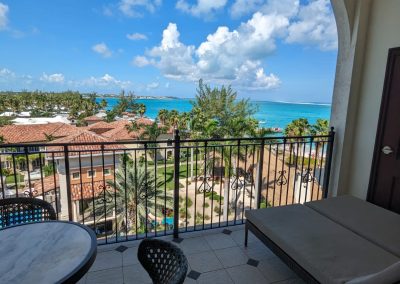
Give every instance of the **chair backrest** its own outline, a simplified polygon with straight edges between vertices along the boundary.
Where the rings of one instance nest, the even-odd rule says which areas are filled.
[[[177,246],[165,241],[153,239],[144,239],[140,244],[138,250],[138,258],[143,267],[144,267],[153,281],[153,283],[176,284],[184,283],[188,267],[187,260],[182,251]]]
[[[51,220],[56,220],[56,214],[51,204],[43,200],[35,198],[18,197],[16,198],[12,198],[0,199],[0,228],[4,228],[13,225],[35,222]]]

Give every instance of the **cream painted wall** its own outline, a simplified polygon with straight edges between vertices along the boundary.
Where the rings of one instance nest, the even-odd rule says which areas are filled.
[[[342,189],[338,189],[339,193],[348,193],[359,197],[365,199],[367,194],[378,120],[386,66],[388,51],[389,48],[400,46],[400,0],[374,0],[371,4],[367,30],[367,36],[365,48],[363,67],[359,70],[354,65],[354,72],[362,72],[359,90],[359,94],[350,94],[359,96],[357,106],[350,110],[356,112],[354,123],[353,133],[348,134],[353,141],[352,146],[348,160],[350,162],[348,168],[341,171],[341,175],[348,175],[348,184],[346,188]]]

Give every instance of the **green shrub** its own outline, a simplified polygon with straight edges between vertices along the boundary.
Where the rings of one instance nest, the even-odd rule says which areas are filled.
[[[195,224],[202,224],[203,222],[203,215],[199,212],[196,213]]]
[[[188,211],[187,213],[186,208],[181,208],[180,211],[180,215],[179,215],[181,219],[186,219],[184,218],[190,219],[191,217],[190,211],[189,213]]]

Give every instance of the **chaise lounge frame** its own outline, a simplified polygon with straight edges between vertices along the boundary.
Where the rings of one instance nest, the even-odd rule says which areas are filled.
[[[320,283],[307,271],[274,242],[263,233],[253,224],[248,220],[246,220],[245,227],[245,247],[247,247],[248,241],[248,232],[249,230],[260,240],[277,256],[291,269],[301,278],[307,283],[313,284],[316,283]]]

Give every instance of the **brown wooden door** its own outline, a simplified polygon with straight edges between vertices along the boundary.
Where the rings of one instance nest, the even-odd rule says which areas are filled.
[[[400,48],[389,49],[387,66],[379,120],[372,168],[368,196],[368,201],[395,212],[400,213]]]

